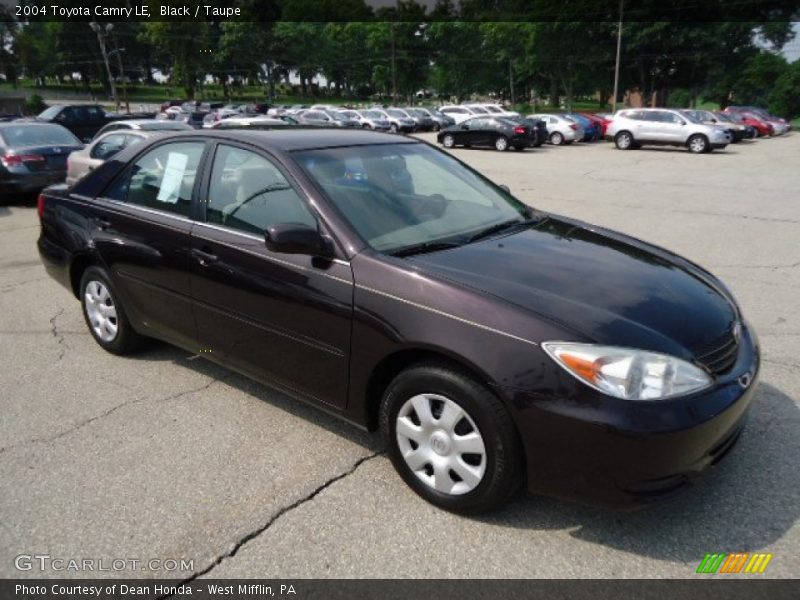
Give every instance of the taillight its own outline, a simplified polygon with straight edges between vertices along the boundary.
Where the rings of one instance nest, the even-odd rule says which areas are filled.
[[[7,154],[0,157],[0,161],[5,167],[18,166],[28,162],[40,162],[45,160],[45,156],[32,154],[27,155]]]
[[[570,124],[570,128],[573,130],[577,130],[577,125],[575,124]]]
[[[45,203],[46,202],[44,194],[39,194],[37,201],[37,214],[41,221],[44,213]]]
[[[518,126],[514,128],[514,133],[516,134],[523,135],[527,133],[526,128],[522,126]]]

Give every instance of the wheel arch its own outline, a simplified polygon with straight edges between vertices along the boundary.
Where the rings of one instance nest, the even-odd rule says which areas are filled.
[[[381,400],[386,389],[393,379],[401,372],[417,364],[437,364],[457,370],[475,379],[491,388],[490,379],[480,368],[463,358],[440,348],[422,347],[409,347],[394,351],[381,359],[373,368],[370,374],[366,388],[364,401],[365,423],[367,428],[371,431],[378,429],[378,423]]]
[[[80,283],[84,272],[91,266],[99,266],[102,264],[88,253],[83,253],[76,256],[73,260],[70,266],[69,273],[71,288],[76,298],[80,298]]]

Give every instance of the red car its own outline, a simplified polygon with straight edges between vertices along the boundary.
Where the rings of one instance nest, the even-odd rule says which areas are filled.
[[[751,126],[756,129],[758,137],[770,136],[774,134],[774,130],[773,126],[756,115],[748,112],[744,112],[737,110],[731,110],[729,106],[723,111],[724,113],[738,116],[744,124]]]
[[[579,114],[591,120],[599,125],[600,131],[600,135],[601,139],[605,137],[607,126],[611,123],[611,119],[595,114],[582,112],[577,114]]]

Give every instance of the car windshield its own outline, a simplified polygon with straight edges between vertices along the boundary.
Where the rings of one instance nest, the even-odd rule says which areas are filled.
[[[503,224],[523,223],[529,215],[529,208],[447,154],[422,143],[378,145],[302,151],[295,153],[299,164],[325,191],[337,208],[372,248],[388,254],[415,247],[468,243],[478,232]]]
[[[499,113],[504,112],[501,109],[495,106],[489,105],[488,104],[485,108],[490,112],[497,113]]]
[[[407,118],[407,115],[402,111],[398,109],[388,109],[387,113],[392,116],[402,118]]]
[[[693,114],[691,111],[684,111],[681,115],[694,124],[699,124],[703,122],[702,118],[695,110]]]
[[[490,112],[483,108],[474,106],[469,107],[469,108],[473,113],[480,114],[490,114],[488,113]]]
[[[66,129],[57,125],[23,125],[6,127],[0,130],[0,134],[4,140],[7,146],[14,148],[31,146],[48,145],[80,145],[80,141],[70,132]]]

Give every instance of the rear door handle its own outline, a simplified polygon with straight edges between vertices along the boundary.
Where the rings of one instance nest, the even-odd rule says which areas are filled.
[[[191,255],[203,266],[207,266],[218,261],[219,260],[217,255],[197,249],[191,249]]]

